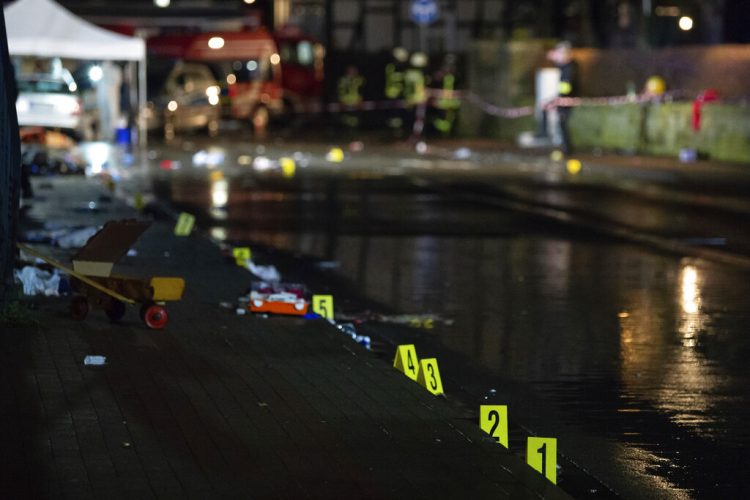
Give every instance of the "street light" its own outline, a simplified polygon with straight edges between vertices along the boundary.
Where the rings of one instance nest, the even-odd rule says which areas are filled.
[[[154,3],[157,7],[164,8],[168,7],[170,4],[170,0],[154,0]]]
[[[692,18],[688,16],[684,16],[679,19],[678,24],[680,29],[684,31],[690,31],[693,27],[694,23]]]

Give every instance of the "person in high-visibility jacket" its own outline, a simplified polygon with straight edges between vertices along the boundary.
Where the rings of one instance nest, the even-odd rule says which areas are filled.
[[[405,120],[403,107],[396,101],[404,99],[405,93],[405,77],[409,55],[407,50],[402,47],[396,47],[392,53],[392,61],[387,64],[385,68],[385,82],[384,95],[387,100],[394,101],[394,107],[390,110],[387,124],[394,132],[397,136],[401,135]]]
[[[439,132],[444,135],[449,135],[453,128],[457,115],[460,106],[460,102],[456,95],[455,88],[455,61],[453,56],[448,56],[444,64],[441,68],[435,75],[433,79],[433,88],[439,91],[435,100],[434,99],[432,126]]]
[[[410,65],[405,74],[404,98],[410,117],[412,120],[411,127],[413,135],[420,135],[424,125],[424,119],[427,97],[425,75],[424,71],[427,65],[427,57],[424,53],[418,52],[412,55],[410,59]]]
[[[362,101],[362,95],[361,91],[364,84],[364,79],[360,74],[358,70],[355,66],[351,65],[347,67],[344,75],[338,80],[338,98],[341,105],[352,108],[359,106]],[[359,119],[356,113],[351,110],[342,114],[342,121],[348,126],[353,128],[359,125]]]
[[[554,49],[548,53],[548,57],[556,66],[560,71],[560,80],[558,86],[558,95],[561,97],[574,97],[575,93],[577,66],[572,56],[572,47],[570,42],[564,41],[557,44]],[[568,106],[557,106],[557,110],[561,139],[561,149],[564,154],[571,154],[572,148],[568,127],[568,120],[571,113],[572,107]]]

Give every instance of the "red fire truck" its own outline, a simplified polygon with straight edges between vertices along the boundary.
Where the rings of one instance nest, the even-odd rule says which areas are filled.
[[[325,52],[322,46],[313,39],[293,29],[285,29],[273,35],[263,28],[233,32],[210,32],[187,35],[168,35],[149,38],[147,45],[150,57],[206,64],[212,69],[222,89],[222,105],[225,115],[237,119],[250,121],[257,132],[264,129],[272,117],[316,109],[323,88],[323,60]]]

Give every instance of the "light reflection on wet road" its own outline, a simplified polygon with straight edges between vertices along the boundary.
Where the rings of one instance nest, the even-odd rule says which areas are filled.
[[[455,354],[466,380],[464,389],[498,387],[498,392],[516,404],[518,419],[534,429],[536,423],[561,437],[561,448],[628,499],[646,494],[655,498],[739,498],[748,496],[746,455],[750,438],[749,339],[745,328],[750,322],[750,272],[704,261],[658,253],[643,247],[567,232],[528,216],[464,203],[398,182],[353,181],[299,182],[300,191],[280,190],[248,177],[226,178],[215,174],[209,183],[169,176],[156,190],[179,206],[196,209],[214,221],[213,235],[230,241],[263,244],[340,264],[337,272],[373,301],[402,313],[435,313],[455,320],[454,324],[412,334],[437,343],[444,352]],[[550,409],[542,419],[535,412],[542,406]],[[667,210],[651,217],[675,218]]]

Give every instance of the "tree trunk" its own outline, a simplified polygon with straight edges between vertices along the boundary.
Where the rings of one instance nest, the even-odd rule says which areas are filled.
[[[0,86],[3,92],[0,101],[0,307],[10,300],[13,288],[13,266],[16,252],[15,243],[18,219],[20,180],[21,175],[19,133],[15,105],[17,95],[14,71],[8,52],[7,34],[5,29],[4,14],[0,13]]]

